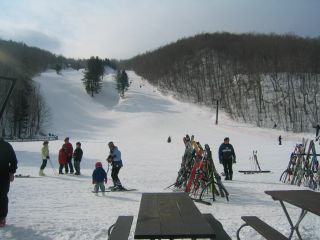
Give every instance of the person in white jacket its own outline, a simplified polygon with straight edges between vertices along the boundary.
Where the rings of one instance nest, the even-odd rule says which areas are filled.
[[[46,139],[43,143],[43,146],[41,150],[42,163],[40,167],[39,175],[41,176],[45,176],[44,172],[43,172],[47,164],[47,160],[50,158],[49,155],[49,149],[48,145],[49,143]]]

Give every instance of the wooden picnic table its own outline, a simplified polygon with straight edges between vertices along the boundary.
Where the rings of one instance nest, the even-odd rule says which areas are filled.
[[[196,239],[197,238],[215,238],[215,233],[198,209],[187,193],[143,193],[141,199],[139,212],[134,237],[136,239],[165,239],[188,238]]]
[[[271,196],[275,200],[279,201],[283,209],[291,227],[291,231],[289,237],[291,239],[295,230],[300,240],[302,239],[299,231],[299,225],[307,213],[310,212],[320,216],[320,193],[308,190],[279,190],[277,191],[265,191],[265,193]],[[288,203],[302,209],[298,220],[294,225],[285,206],[284,202]]]

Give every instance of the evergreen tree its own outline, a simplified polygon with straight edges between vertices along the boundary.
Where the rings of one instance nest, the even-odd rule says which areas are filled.
[[[117,72],[116,79],[117,89],[121,97],[125,97],[124,96],[125,91],[127,91],[129,86],[128,76],[126,72],[123,70],[118,70]]]
[[[84,78],[82,79],[85,86],[86,91],[91,94],[92,98],[94,95],[94,93],[98,94],[101,89],[102,85],[102,80],[104,73],[104,68],[103,61],[97,57],[92,57],[88,60],[87,67],[84,74]]]
[[[57,63],[55,67],[56,73],[59,74],[60,74],[60,73],[62,69],[62,68],[61,64]]]

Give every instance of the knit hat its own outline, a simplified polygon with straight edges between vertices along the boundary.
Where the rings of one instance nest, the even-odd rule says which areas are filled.
[[[102,167],[102,163],[100,162],[96,162],[95,167],[98,168],[98,167]]]

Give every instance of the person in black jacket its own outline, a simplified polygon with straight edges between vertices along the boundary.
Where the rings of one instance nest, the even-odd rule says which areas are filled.
[[[78,142],[76,144],[76,149],[74,151],[73,156],[74,162],[74,166],[76,173],[75,171],[75,175],[80,175],[80,163],[82,159],[83,153],[82,149],[81,148],[81,144],[82,143]]]
[[[233,175],[232,164],[236,162],[236,157],[233,146],[228,142],[230,141],[229,137],[225,137],[227,138],[224,138],[224,142],[220,145],[219,150],[219,162],[224,165],[225,180],[232,180]]]
[[[14,173],[16,172],[17,166],[17,160],[16,155],[11,145],[2,138],[0,136],[0,227],[4,227],[6,223],[6,219],[8,212],[8,194],[10,186],[10,181],[11,183],[14,179]]]

